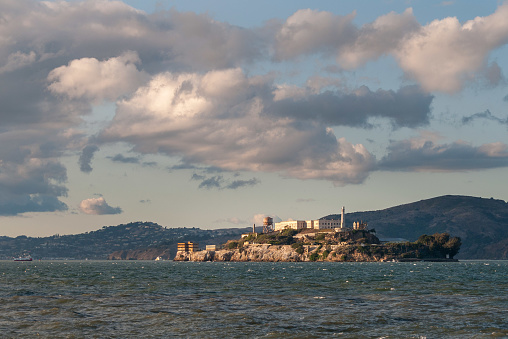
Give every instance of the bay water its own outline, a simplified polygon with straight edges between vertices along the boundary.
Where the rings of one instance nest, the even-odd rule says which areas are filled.
[[[44,261],[22,262],[0,261],[0,338],[36,337],[57,338],[290,338],[481,338],[508,337],[508,261],[467,261],[444,263],[425,262],[405,263],[273,263],[138,261]]]

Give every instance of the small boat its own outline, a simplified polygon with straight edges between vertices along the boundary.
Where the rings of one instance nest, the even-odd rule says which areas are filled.
[[[33,261],[32,257],[30,256],[23,256],[25,257],[20,257],[14,258],[14,261]]]

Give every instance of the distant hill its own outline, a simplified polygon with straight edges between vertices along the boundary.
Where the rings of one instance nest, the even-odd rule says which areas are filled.
[[[39,238],[23,236],[13,238],[4,236],[0,237],[0,259],[11,259],[20,255],[29,254],[35,259],[108,259],[108,255],[115,251],[121,250],[156,249],[162,249],[172,257],[176,254],[177,242],[190,241],[198,242],[203,247],[207,244],[221,244],[232,238],[237,238],[243,233],[249,232],[252,228],[234,228],[210,230],[204,230],[197,228],[167,228],[151,222],[135,222],[116,226],[105,226],[96,231],[73,235],[57,235]]]
[[[489,199],[475,197],[448,195],[375,211],[348,213],[345,216],[347,226],[351,226],[354,221],[364,221],[368,223],[368,229],[375,229],[379,238],[404,238],[414,242],[420,235],[447,232],[453,236],[459,236],[462,240],[462,246],[459,253],[456,257],[460,259],[508,259],[508,202],[491,198]],[[337,214],[324,217],[324,219],[334,219],[341,217]]]

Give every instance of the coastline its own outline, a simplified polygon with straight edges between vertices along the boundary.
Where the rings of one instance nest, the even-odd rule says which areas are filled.
[[[417,258],[403,257],[403,253],[391,255],[376,254],[366,250],[362,246],[350,245],[332,245],[324,247],[317,245],[302,245],[303,251],[300,253],[290,245],[250,244],[238,249],[205,250],[192,252],[178,251],[173,261],[220,262],[329,262],[411,262],[422,261],[445,262],[454,262],[458,261],[457,259],[435,258]],[[377,248],[384,248],[380,244]]]

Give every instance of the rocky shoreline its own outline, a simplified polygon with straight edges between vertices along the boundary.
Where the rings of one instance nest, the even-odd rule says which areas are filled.
[[[250,244],[238,249],[225,249],[213,251],[206,250],[194,252],[190,252],[178,251],[173,261],[196,261],[201,262],[210,261],[225,262],[229,261],[244,262],[302,262],[317,261],[340,262],[346,261],[355,262],[375,262],[390,261],[396,259],[392,256],[380,255],[370,255],[359,250],[358,246],[338,245],[332,245],[325,247],[318,245],[304,245],[300,248],[304,249],[298,253],[294,246],[289,245]]]

